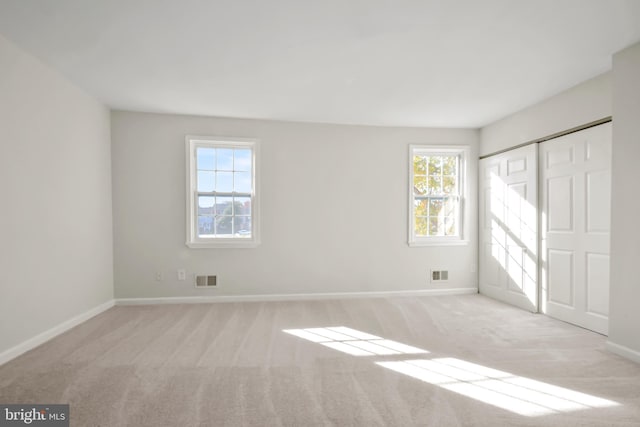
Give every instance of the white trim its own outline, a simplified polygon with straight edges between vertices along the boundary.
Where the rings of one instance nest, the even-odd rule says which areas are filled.
[[[106,302],[59,324],[23,342],[0,353],[0,365],[1,365],[19,356],[28,351],[33,349],[80,324],[101,313],[107,310],[115,305],[115,300],[112,299]]]
[[[441,246],[464,246],[469,244],[468,240],[451,239],[447,240],[438,240],[434,239],[433,241],[426,241],[422,240],[410,242],[407,244],[411,247],[420,247]]]
[[[203,249],[236,248],[254,248],[259,246],[260,242],[252,240],[247,239],[246,242],[239,239],[226,239],[227,241],[223,239],[219,239],[214,242],[202,242],[204,241],[187,242],[186,244],[189,248],[196,249]]]
[[[408,234],[407,243],[409,247],[440,246],[449,246],[464,245],[468,244],[468,237],[470,226],[470,215],[467,205],[470,199],[470,185],[468,181],[469,177],[470,161],[470,146],[466,145],[439,145],[409,144],[408,167],[409,167],[408,198],[408,221],[407,226]],[[461,187],[460,195],[459,236],[416,237],[414,231],[414,203],[413,183],[414,177],[413,160],[414,152],[422,151],[427,152],[432,155],[437,155],[456,154],[460,155],[459,178],[459,184]]]
[[[260,139],[250,138],[224,137],[185,135],[186,184],[186,246],[193,249],[228,248],[254,248],[260,245],[260,144]],[[195,156],[194,151],[197,146],[205,145],[240,147],[247,147],[252,149],[252,178],[253,182],[252,197],[252,238],[202,239],[196,236],[196,225],[195,218],[196,204],[194,184],[196,180]]]
[[[637,363],[640,363],[640,352],[637,351],[625,346],[611,342],[612,341],[607,341],[605,345],[607,350],[621,356],[631,360]]]
[[[208,303],[237,302],[285,301],[323,300],[338,299],[369,298],[399,297],[418,296],[430,296],[475,294],[479,291],[474,287],[472,288],[432,289],[422,290],[385,291],[369,292],[327,293],[291,294],[236,295],[213,296],[169,297],[147,298],[128,298],[116,299],[116,305],[144,305],[167,304]]]

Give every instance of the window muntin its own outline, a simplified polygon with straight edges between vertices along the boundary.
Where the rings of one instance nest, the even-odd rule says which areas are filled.
[[[188,245],[193,247],[252,246],[258,243],[257,229],[256,182],[256,142],[243,140],[215,140],[188,138],[189,170]]]
[[[412,146],[410,154],[411,181],[410,186],[410,230],[409,243],[413,244],[461,241],[463,228],[462,204],[464,193],[464,182],[465,150],[460,148],[430,147],[420,147]]]

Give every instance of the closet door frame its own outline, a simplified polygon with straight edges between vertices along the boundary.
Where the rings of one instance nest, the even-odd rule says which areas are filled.
[[[480,293],[533,312],[541,312],[551,316],[606,335],[608,331],[608,282],[609,232],[601,227],[609,216],[603,213],[596,228],[588,222],[589,198],[595,198],[585,189],[590,183],[584,182],[580,183],[580,191],[585,191],[585,201],[579,206],[572,207],[572,216],[581,208],[585,220],[576,225],[583,227],[586,233],[595,231],[590,239],[595,243],[583,250],[585,256],[599,261],[599,265],[589,271],[588,260],[586,266],[581,265],[582,286],[588,287],[596,282],[595,278],[607,281],[606,296],[601,289],[594,293],[602,299],[595,305],[596,298],[581,297],[579,302],[588,314],[586,322],[551,308],[549,299],[555,289],[549,289],[549,265],[546,228],[549,228],[548,205],[549,188],[545,180],[546,172],[543,168],[548,164],[547,149],[559,138],[579,139],[584,135],[606,131],[611,138],[611,116],[600,120],[480,158],[479,167],[479,289]],[[501,198],[492,193],[490,181],[496,177],[500,178],[503,186],[508,186],[508,163],[511,156],[528,147],[535,152],[535,233],[536,237],[535,256],[528,258],[535,261],[535,281],[536,295],[534,301],[515,298],[508,288],[509,273],[507,264],[510,254],[506,244],[498,245],[498,251],[493,250],[496,243],[491,234],[495,228],[491,222],[491,216],[495,214],[491,198]],[[596,167],[580,172],[587,174],[586,180],[590,180],[589,173],[611,172],[610,156],[611,140],[609,139],[608,169],[600,163]],[[607,198],[611,195],[610,181],[607,189],[606,180],[594,176],[592,183],[608,190]],[[584,143],[586,147],[577,154],[589,161],[588,143]],[[502,201],[506,200],[504,195]]]

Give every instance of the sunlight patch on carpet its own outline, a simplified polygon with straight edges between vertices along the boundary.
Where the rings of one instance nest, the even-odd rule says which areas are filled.
[[[410,354],[426,354],[428,351],[349,328],[342,326],[336,327],[313,328],[299,329],[287,329],[282,331],[284,332],[299,337],[354,356],[376,356]]]
[[[454,358],[429,359],[375,362],[378,365],[459,394],[521,415],[530,417],[588,409],[620,406],[616,402],[538,381],[489,368]]]

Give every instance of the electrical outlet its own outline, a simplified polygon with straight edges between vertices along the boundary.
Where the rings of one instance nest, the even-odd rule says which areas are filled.
[[[475,273],[477,271],[477,267],[475,263],[473,264],[471,264],[470,271],[471,273]]]
[[[178,269],[180,270],[177,270],[177,274],[179,282],[180,281],[185,281],[186,279],[186,270],[182,269]]]
[[[161,282],[163,280],[163,276],[162,272],[156,272],[155,276],[155,280],[159,282]]]

